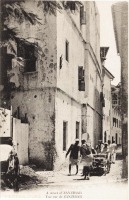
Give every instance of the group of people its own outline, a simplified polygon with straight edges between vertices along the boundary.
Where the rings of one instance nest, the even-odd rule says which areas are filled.
[[[71,174],[71,167],[72,165],[76,165],[76,174],[78,174],[78,168],[79,160],[83,167],[82,176],[84,176],[84,179],[89,180],[90,178],[90,173],[92,166],[93,160],[93,156],[94,154],[105,153],[107,154],[107,160],[111,163],[115,163],[116,157],[116,150],[117,146],[115,143],[115,141],[112,142],[112,145],[110,140],[108,140],[108,143],[102,143],[102,141],[99,141],[99,143],[94,150],[90,143],[86,142],[86,140],[82,140],[81,142],[81,146],[79,146],[79,139],[76,139],[74,144],[71,144],[66,154],[66,158],[70,153],[69,160],[69,177]]]
[[[108,159],[108,161],[109,159],[111,163],[115,164],[116,157],[116,153],[117,145],[115,142],[115,140],[112,141],[112,144],[110,140],[109,139],[107,143],[103,143],[102,141],[99,141],[99,143],[96,147],[97,154],[98,153],[107,153]]]

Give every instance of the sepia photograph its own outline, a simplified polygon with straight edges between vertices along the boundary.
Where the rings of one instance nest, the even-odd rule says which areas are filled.
[[[23,198],[60,199],[113,200],[128,200],[128,1],[88,1],[84,0],[80,1],[44,0],[0,0],[0,198],[5,199]]]

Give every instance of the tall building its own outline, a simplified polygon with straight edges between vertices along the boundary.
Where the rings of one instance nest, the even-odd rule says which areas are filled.
[[[119,2],[115,4],[112,5],[112,13],[114,29],[115,37],[116,41],[117,51],[120,56],[121,60],[121,105],[122,123],[122,150],[125,162],[123,173],[123,177],[127,177],[127,173],[128,167],[127,165],[128,161],[127,162],[128,156],[128,2],[124,1],[123,2]]]
[[[111,141],[115,140],[116,144],[121,145],[122,143],[121,122],[121,83],[120,83],[116,86],[112,85],[111,87],[112,103],[112,115],[111,130]]]
[[[103,117],[102,134],[102,140],[104,143],[108,141],[109,140],[111,140],[111,128],[112,112],[112,105],[111,88],[111,82],[114,78],[114,77],[105,66],[105,62],[106,58],[109,48],[110,47],[101,47],[100,50],[100,54],[103,70],[103,74],[102,72],[103,76],[102,75],[103,79],[103,88],[102,92],[103,106]]]
[[[117,86],[111,85],[112,100],[112,106],[113,108],[116,107],[121,111],[121,81]]]
[[[20,26],[14,18],[9,18],[8,21],[12,27],[18,27],[21,37],[29,38],[27,43],[20,43],[14,44],[18,55],[10,57],[10,67],[7,63],[5,63],[9,78],[10,76],[9,83],[11,90],[9,101],[12,107],[13,116],[18,115],[20,119],[29,121],[29,158],[30,162],[44,168],[51,169],[65,161],[65,155],[70,144],[74,142],[75,138],[90,140],[92,145],[96,145],[102,136],[102,102],[101,98],[102,88],[102,68],[100,60],[100,39],[99,14],[95,2],[65,2],[60,12],[56,8],[55,13],[43,12],[43,8],[38,1],[27,1],[22,5],[30,11],[37,13],[41,23],[34,26],[24,21]],[[33,44],[36,44],[40,50],[37,53],[37,50]],[[7,49],[4,57],[8,56]],[[7,98],[5,97],[3,92],[3,99]],[[61,1],[59,5],[63,5]]]

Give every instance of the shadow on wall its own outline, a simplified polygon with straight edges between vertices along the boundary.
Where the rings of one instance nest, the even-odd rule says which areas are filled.
[[[102,116],[101,118],[102,111],[102,107],[101,103],[102,104],[101,102],[100,95],[99,91],[95,88],[94,93],[94,108],[95,108],[93,121],[94,139],[95,137],[94,143],[95,147],[98,143],[98,140],[102,139]]]
[[[128,157],[126,156],[127,157],[123,159],[122,173],[122,178],[128,178]]]
[[[43,147],[44,155],[44,156],[42,161],[37,158],[30,159],[30,164],[33,164],[37,166],[35,167],[43,170],[54,170],[54,165],[57,154],[55,146],[55,144],[54,140],[50,140],[52,141],[42,142],[41,143]]]

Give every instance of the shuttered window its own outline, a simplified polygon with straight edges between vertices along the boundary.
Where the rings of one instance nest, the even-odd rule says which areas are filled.
[[[68,122],[64,121],[63,122],[63,151],[66,151],[66,147],[67,137],[67,130]]]
[[[78,66],[78,90],[81,91],[85,91],[85,71],[81,65],[79,68]]]
[[[76,139],[79,139],[79,122],[76,122]]]
[[[84,6],[81,6],[80,9],[80,23],[81,25],[86,24],[86,12],[84,10]]]

